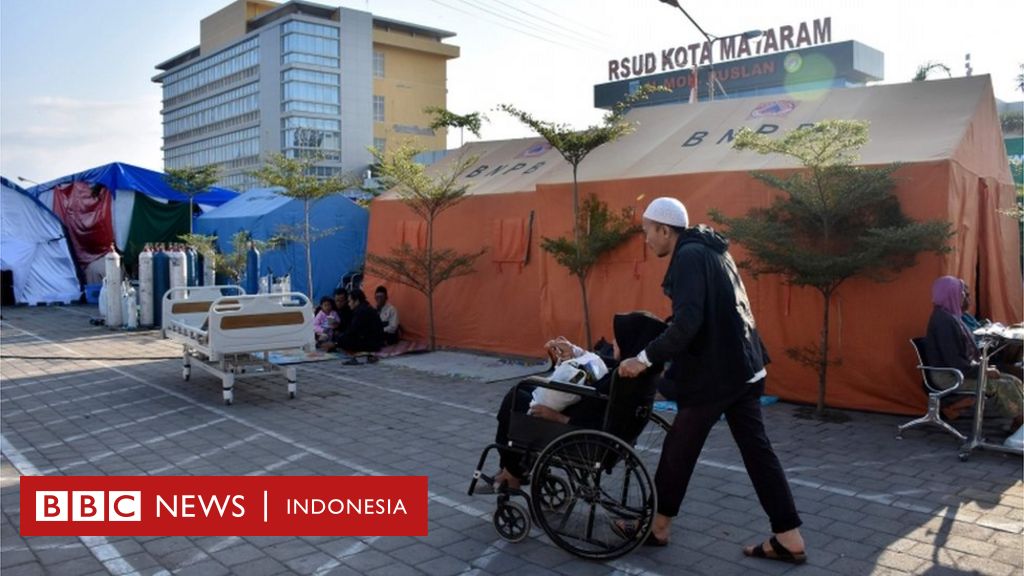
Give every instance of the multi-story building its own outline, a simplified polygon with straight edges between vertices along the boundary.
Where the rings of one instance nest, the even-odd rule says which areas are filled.
[[[258,184],[251,175],[268,154],[281,152],[293,158],[318,154],[324,159],[315,168],[321,177],[343,172],[361,173],[372,161],[371,146],[381,149],[405,140],[430,151],[445,148],[446,133],[429,129],[429,116],[422,110],[429,106],[446,107],[446,61],[459,56],[459,47],[442,42],[454,33],[378,17],[362,11],[324,6],[298,0],[280,4],[266,0],[238,0],[200,21],[201,44],[156,66],[161,72],[152,79],[163,88],[163,145],[165,169],[215,164],[220,167],[220,185],[243,190]]]

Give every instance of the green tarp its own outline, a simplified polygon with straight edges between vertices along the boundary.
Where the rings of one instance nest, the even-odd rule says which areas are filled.
[[[189,232],[189,205],[185,203],[161,203],[142,194],[136,193],[127,242],[125,247],[124,262],[126,268],[132,271],[136,270],[138,254],[144,249],[146,243],[177,243],[182,241],[178,237]]]

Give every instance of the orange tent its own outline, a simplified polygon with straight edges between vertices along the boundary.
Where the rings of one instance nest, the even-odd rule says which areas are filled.
[[[886,284],[857,278],[844,285],[833,302],[830,343],[842,365],[830,370],[827,401],[830,406],[898,413],[921,412],[925,402],[908,339],[923,334],[931,310],[930,285],[937,276],[949,274],[966,279],[979,301],[978,315],[1009,323],[1023,319],[1018,222],[998,212],[1014,205],[1014,191],[989,76],[968,78],[727,100],[697,105],[669,105],[636,109],[629,116],[637,131],[592,153],[580,166],[581,195],[595,194],[615,209],[632,206],[639,215],[651,199],[664,195],[677,197],[687,205],[692,223],[709,223],[708,211],[715,207],[731,217],[768,203],[777,192],[752,178],[749,171],[789,171],[797,165],[783,158],[733,150],[730,143],[735,131],[744,126],[770,134],[826,119],[857,119],[870,121],[870,142],[861,150],[860,165],[899,163],[897,195],[911,219],[946,219],[954,224],[953,251],[945,256],[920,255],[917,265]],[[475,274],[444,283],[435,295],[437,337],[440,345],[539,357],[543,341],[557,334],[582,341],[582,312],[577,281],[539,248],[540,239],[571,234],[571,167],[540,138],[470,143],[437,165],[442,170],[453,156],[465,154],[478,158],[463,180],[470,185],[467,199],[437,219],[435,245],[466,251],[488,249],[478,261]],[[778,276],[744,280],[759,325],[774,361],[769,367],[768,392],[793,401],[813,403],[817,393],[817,374],[787,358],[784,350],[818,341],[824,302],[814,289],[786,286]],[[659,287],[668,262],[652,257],[639,236],[597,265],[588,281],[593,335],[610,337],[613,313],[643,308],[665,317],[671,308]],[[401,242],[423,245],[424,225],[390,192],[373,201],[367,250],[378,254]],[[389,289],[407,334],[421,338],[427,333],[425,297],[410,289],[392,284]],[[747,257],[741,245],[731,247],[737,262]]]

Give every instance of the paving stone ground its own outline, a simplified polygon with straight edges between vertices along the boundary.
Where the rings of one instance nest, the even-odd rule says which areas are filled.
[[[582,561],[554,546],[536,526],[528,539],[515,545],[499,539],[492,528],[493,497],[467,497],[466,489],[481,449],[494,437],[494,411],[511,382],[451,377],[417,369],[413,358],[354,367],[328,361],[299,367],[299,398],[288,401],[282,378],[247,380],[236,385],[234,406],[223,407],[218,380],[198,370],[189,382],[182,381],[178,348],[153,332],[116,332],[87,324],[94,307],[3,308],[0,326],[0,432],[3,436],[0,463],[0,569],[4,575],[177,574],[201,575],[344,574],[400,575],[405,574],[709,574],[984,574],[1008,576],[1024,572],[1024,474],[1020,457],[978,451],[965,464],[957,460],[957,443],[951,436],[932,430],[912,430],[899,442],[893,429],[908,418],[847,411],[848,423],[830,423],[800,418],[800,407],[780,402],[765,408],[768,430],[793,487],[809,550],[809,564],[797,567],[744,558],[739,546],[761,540],[769,529],[725,425],[714,427],[666,549],[641,548],[614,563]],[[416,538],[234,537],[20,537],[19,476],[34,475],[279,475],[416,474],[430,477],[429,536]],[[653,474],[656,448],[642,453]]]

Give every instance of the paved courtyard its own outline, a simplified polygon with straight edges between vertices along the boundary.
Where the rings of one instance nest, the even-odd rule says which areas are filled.
[[[769,432],[792,484],[808,544],[809,564],[799,567],[744,558],[740,546],[763,539],[769,529],[725,424],[714,427],[667,548],[642,548],[607,565],[580,560],[552,545],[538,528],[518,545],[501,541],[492,527],[493,496],[467,497],[466,489],[481,449],[494,436],[494,409],[512,381],[453,376],[417,368],[415,356],[358,367],[326,362],[300,365],[298,399],[287,400],[282,378],[245,380],[236,385],[234,406],[224,407],[217,379],[197,369],[189,382],[182,382],[178,348],[152,332],[124,333],[88,325],[89,307],[3,308],[0,401],[2,448],[0,564],[3,576],[109,574],[267,575],[272,574],[553,574],[576,575],[631,574],[984,574],[1008,576],[1024,571],[1024,487],[1021,457],[979,452],[961,464],[953,437],[931,430],[913,430],[901,442],[894,439],[894,427],[908,418],[851,412],[846,423],[827,423],[799,418],[798,407],[780,402],[765,408]],[[19,532],[19,475],[428,475],[431,494],[428,537],[350,538],[310,537],[20,537]]]

